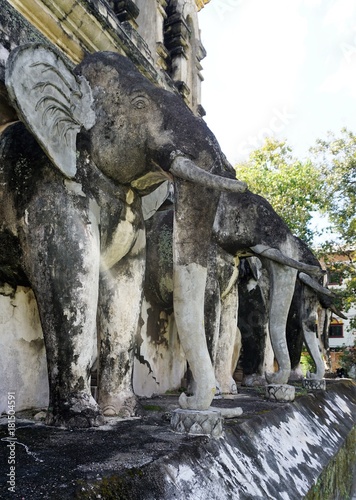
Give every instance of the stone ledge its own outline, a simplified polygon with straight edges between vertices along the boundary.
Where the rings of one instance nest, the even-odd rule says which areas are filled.
[[[208,500],[259,500],[270,498],[277,500],[315,499],[314,490],[318,489],[319,498],[326,500],[344,497],[353,498],[352,475],[356,457],[356,383],[349,380],[327,380],[328,390],[299,396],[293,404],[266,401],[260,390],[240,388],[239,404],[244,409],[244,418],[224,422],[225,432],[217,439],[173,432],[165,415],[177,409],[178,394],[141,400],[148,406],[140,418],[126,420],[109,418],[105,427],[70,432],[26,419],[16,418],[16,436],[21,446],[16,446],[16,496],[32,500],[54,496],[60,491],[62,500],[76,498],[102,498],[117,497],[121,491],[124,498],[172,500],[194,500],[201,498]],[[6,450],[4,460],[0,460],[0,476],[4,478],[9,471]],[[8,436],[7,417],[0,420],[0,438]],[[0,485],[0,497],[8,498],[6,486]],[[215,405],[228,404],[220,400]],[[44,462],[33,460],[35,456]],[[305,497],[311,491],[313,496]]]

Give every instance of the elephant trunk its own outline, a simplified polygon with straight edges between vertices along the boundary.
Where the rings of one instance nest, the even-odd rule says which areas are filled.
[[[246,191],[247,187],[246,183],[235,179],[219,176],[206,171],[199,167],[191,160],[183,156],[176,156],[173,161],[170,168],[170,172],[174,175],[184,180],[190,181],[208,188],[212,188],[221,191],[235,192],[242,193]]]
[[[321,268],[317,266],[304,263],[291,258],[283,254],[280,250],[263,245],[259,244],[250,248],[255,254],[260,256],[269,258],[269,259],[279,263],[313,275],[319,277],[323,276],[325,273]]]
[[[320,293],[329,297],[335,297],[335,295],[333,292],[321,285],[315,280],[308,275],[303,272],[299,272],[299,279],[305,284],[316,291]]]
[[[347,316],[342,313],[342,312],[337,309],[335,305],[331,305],[329,308],[335,315],[343,319],[347,320],[348,318]]]

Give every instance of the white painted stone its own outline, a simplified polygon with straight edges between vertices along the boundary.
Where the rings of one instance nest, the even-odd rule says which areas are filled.
[[[235,429],[240,439],[235,435],[230,439],[228,434],[215,442],[216,453],[204,452],[207,448],[199,447],[200,454],[193,458],[187,454],[177,462],[171,462],[165,466],[167,483],[174,486],[175,498],[183,498],[187,500],[204,499],[234,500],[259,499],[298,500],[305,497],[316,482],[326,464],[333,458],[345,441],[345,435],[352,426],[354,421],[353,414],[354,404],[343,395],[345,399],[328,391],[318,403],[319,412],[315,413],[313,408],[297,403],[281,409],[275,419],[271,418],[274,411],[257,419],[248,419]],[[330,425],[334,418],[340,425]],[[327,409],[329,418],[324,417]]]
[[[139,359],[136,355],[134,362],[133,379],[133,387],[136,395],[150,397],[156,394],[165,394],[167,391],[180,388],[185,374],[187,365],[186,358],[180,343],[176,325],[174,319],[174,315],[166,315],[162,311],[160,319],[160,332],[157,332],[157,339],[151,339],[147,333],[148,311],[151,305],[144,300],[142,306],[141,317],[143,321],[143,325],[139,332],[140,339],[138,343],[139,353]]]
[[[204,301],[205,287],[207,275],[207,269],[200,265],[193,263],[186,266],[177,264],[174,269],[174,309],[180,340],[186,356],[196,384],[196,390],[193,396],[187,397],[183,392],[179,399],[180,407],[186,409],[193,409],[206,410],[210,405],[216,390],[215,375],[207,347],[204,323]],[[179,259],[179,254],[174,257]]]
[[[31,289],[18,286],[15,297],[0,295],[0,378],[1,382],[0,403],[0,413],[7,411],[7,394],[10,390],[15,392],[16,400],[16,412],[33,407],[46,407],[48,403],[48,387],[47,368],[43,336],[39,318],[36,300]]]
[[[226,419],[235,418],[240,416],[244,413],[243,412],[242,408],[238,407],[228,408],[219,408],[211,406],[210,409],[211,410],[219,412],[223,418],[228,418]]]
[[[170,188],[170,183],[167,181],[165,181],[156,189],[151,193],[147,195],[142,197],[142,209],[144,220],[148,220],[155,214],[158,209],[167,198],[169,194]]]
[[[111,268],[125,256],[127,255],[132,247],[137,236],[137,233],[132,223],[133,223],[135,215],[129,207],[126,208],[125,220],[122,220],[118,225],[112,236],[111,244],[101,253],[101,271],[105,271]]]

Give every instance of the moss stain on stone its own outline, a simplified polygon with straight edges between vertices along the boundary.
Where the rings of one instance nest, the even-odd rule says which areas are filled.
[[[320,475],[316,483],[305,497],[305,500],[351,500],[352,496],[353,480],[353,475],[356,471],[356,426],[355,426],[346,439],[344,444],[334,458],[330,462]]]
[[[134,467],[125,471],[120,475],[113,475],[103,479],[91,485],[86,484],[84,481],[78,482],[78,489],[74,498],[78,500],[95,500],[99,498],[107,500],[143,500],[146,498],[154,498],[152,495],[153,491],[161,491],[163,494],[163,485],[160,484],[159,478],[153,477],[143,469]],[[146,486],[139,494],[137,486],[148,476],[150,487]]]

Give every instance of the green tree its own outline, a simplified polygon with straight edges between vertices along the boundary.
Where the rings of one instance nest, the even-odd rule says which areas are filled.
[[[314,236],[321,234],[313,233],[310,227],[310,223],[317,212],[325,214],[330,222],[329,233],[331,238],[316,249],[319,258],[323,258],[328,269],[329,275],[338,275],[337,282],[343,282],[344,288],[338,292],[338,307],[347,312],[356,302],[356,251],[356,135],[346,129],[342,129],[339,136],[329,132],[326,140],[319,139],[311,151],[310,158],[302,162],[295,158],[291,149],[285,141],[279,141],[268,137],[262,147],[252,152],[248,160],[235,166],[237,178],[247,182],[250,190],[266,198],[277,212],[285,221],[295,235],[303,239],[310,245],[315,245]],[[335,260],[335,255],[344,256],[343,261]],[[351,322],[351,327],[356,327],[356,319]]]
[[[356,135],[347,129],[343,128],[339,137],[336,137],[334,133],[329,132],[326,140],[318,140],[316,146],[311,149],[313,157],[313,161],[317,164],[322,176],[324,188],[326,192],[325,205],[325,209],[332,224],[332,228],[334,232],[339,234],[344,245],[349,246],[355,246],[356,240]]]
[[[286,222],[294,234],[310,244],[313,240],[314,235],[309,226],[313,216],[313,212],[324,205],[324,191],[321,187],[323,180],[320,170],[309,160],[301,161],[293,157],[292,151],[285,141],[278,141],[272,138],[267,138],[261,148],[252,152],[247,161],[235,166],[237,178],[246,181],[250,190],[262,196],[268,200],[276,211]]]
[[[326,140],[319,139],[316,144],[311,150],[313,161],[318,167],[322,176],[322,180],[326,195],[324,206],[324,210],[327,214],[331,224],[329,231],[336,236],[332,237],[324,243],[319,251],[319,256],[323,257],[330,273],[338,276],[345,287],[339,293],[343,310],[347,311],[356,304],[356,135],[344,127],[338,135],[329,132]],[[335,260],[334,255],[344,256],[343,261]],[[356,317],[351,322],[351,327],[356,329]]]

